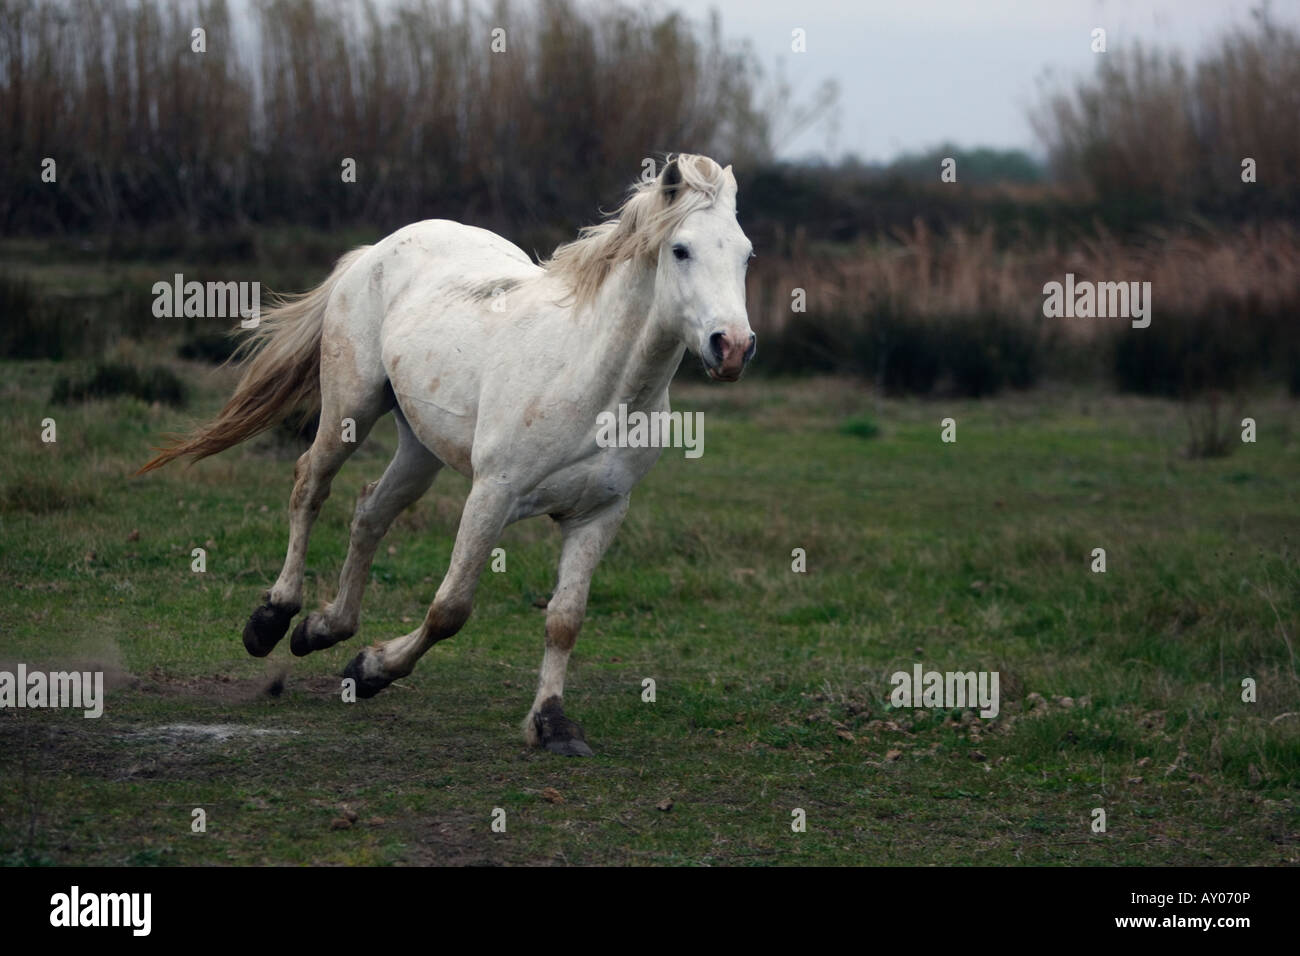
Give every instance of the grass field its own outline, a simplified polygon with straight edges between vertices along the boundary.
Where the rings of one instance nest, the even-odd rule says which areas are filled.
[[[693,461],[670,449],[634,496],[631,514],[594,580],[586,625],[570,667],[565,709],[585,726],[595,758],[568,760],[525,748],[518,729],[534,689],[559,534],[543,519],[507,529],[507,571],[485,574],[468,627],[427,654],[415,673],[371,701],[342,704],[337,675],[362,643],[406,633],[421,617],[445,568],[467,481],[448,473],[392,529],[376,561],[358,636],[300,661],[283,644],[266,662],[247,657],[239,640],[244,621],[280,568],[295,447],[267,438],[197,465],[129,478],[161,434],[215,410],[230,379],[185,365],[201,391],[188,414],[125,399],[52,409],[47,400],[59,365],[12,361],[1,366],[6,453],[0,459],[0,668],[90,666],[108,671],[111,689],[100,720],[65,711],[0,710],[0,860],[10,863],[167,864],[1280,864],[1300,862],[1300,689],[1294,652],[1300,621],[1300,439],[1294,402],[1266,396],[1247,403],[1260,435],[1223,460],[1184,460],[1185,426],[1179,405],[1049,389],[983,402],[879,402],[853,384],[832,380],[675,388],[675,407],[705,413],[705,455]],[[333,595],[357,490],[380,473],[395,442],[389,419],[342,471],[313,534],[304,611]],[[926,669],[1000,672],[1001,715],[890,708],[890,675],[920,662]],[[940,419],[957,420],[957,443],[940,442]],[[207,548],[207,572],[191,572],[191,548]],[[56,418],[58,443],[40,442],[44,417]],[[791,572],[791,549],[806,549],[807,573]],[[190,831],[194,807],[207,811],[206,833]],[[1106,549],[1107,573],[1090,571],[1095,547]],[[1243,677],[1257,682],[1258,702],[1242,702]],[[791,831],[793,809],[806,810],[806,832]],[[1093,832],[1093,808],[1105,809],[1106,832]],[[492,832],[493,809],[505,810],[506,832]],[[642,701],[644,678],[656,681],[656,701]],[[267,692],[287,667],[282,694]]]

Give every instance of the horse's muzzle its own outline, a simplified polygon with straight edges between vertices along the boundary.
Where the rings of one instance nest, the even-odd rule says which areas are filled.
[[[715,380],[727,382],[737,381],[756,352],[756,337],[751,331],[746,338],[741,334],[732,335],[720,330],[710,335],[708,353],[705,359],[705,365],[709,376]]]

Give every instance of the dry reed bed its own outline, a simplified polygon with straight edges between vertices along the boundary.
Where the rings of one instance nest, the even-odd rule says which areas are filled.
[[[1034,320],[1042,315],[1044,284],[1073,273],[1076,280],[1152,282],[1153,319],[1249,305],[1253,312],[1275,312],[1300,305],[1300,232],[1290,223],[1276,222],[1254,227],[1215,231],[1150,230],[1142,239],[1123,241],[1104,234],[1098,239],[1026,242],[1000,249],[995,246],[991,229],[973,233],[956,230],[941,239],[918,223],[911,232],[873,244],[819,254],[805,251],[787,259],[757,259],[749,277],[750,312],[758,326],[779,332],[799,317],[792,309],[792,291],[805,289],[808,313],[854,315],[885,308],[920,317],[998,316]],[[1089,337],[1106,326],[1101,322],[1067,320],[1061,324],[1069,335]]]

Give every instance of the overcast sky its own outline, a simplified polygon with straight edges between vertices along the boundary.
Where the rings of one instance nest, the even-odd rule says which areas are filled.
[[[1098,55],[1090,52],[1091,30],[1103,26],[1111,53],[1135,42],[1181,50],[1188,59],[1232,24],[1248,25],[1259,0],[710,0],[721,16],[725,37],[748,40],[769,72],[780,61],[791,84],[806,99],[826,77],[838,79],[841,88],[838,130],[825,125],[779,145],[784,158],[818,154],[834,160],[849,151],[866,160],[882,160],[949,141],[964,147],[989,146],[1042,152],[1027,119],[1027,106],[1036,101],[1037,81],[1048,74],[1067,78],[1091,73]],[[1300,23],[1300,0],[1272,3],[1274,20]],[[806,30],[807,53],[791,51],[791,31],[797,27]],[[703,6],[674,4],[698,20]]]

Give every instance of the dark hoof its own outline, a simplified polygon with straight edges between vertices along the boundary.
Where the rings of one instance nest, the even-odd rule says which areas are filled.
[[[279,607],[264,603],[252,613],[243,631],[243,643],[249,654],[256,657],[263,657],[269,654],[284,636],[294,615],[299,611],[298,607]]]
[[[291,636],[290,650],[294,656],[302,657],[307,655],[316,649],[307,631],[308,617],[296,626]]]
[[[594,756],[593,751],[586,742],[584,733],[581,726],[564,715],[560,697],[549,697],[533,719],[540,743],[550,752],[566,756]]]
[[[353,629],[340,634],[320,633],[318,629],[313,629],[313,624],[323,621],[323,614],[313,613],[304,618],[296,627],[291,638],[291,650],[294,655],[301,657],[316,651],[324,650],[352,636]]]
[[[372,698],[392,683],[393,679],[380,676],[364,676],[363,664],[366,654],[363,650],[347,666],[342,674],[343,678],[352,678],[355,682],[357,698]]]
[[[313,621],[321,618],[320,614],[311,614],[302,620],[295,629],[291,638],[291,650],[294,655],[301,657],[311,653],[329,648],[351,636],[352,630],[337,636],[315,632],[311,628]]]

